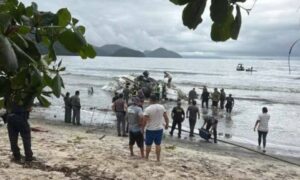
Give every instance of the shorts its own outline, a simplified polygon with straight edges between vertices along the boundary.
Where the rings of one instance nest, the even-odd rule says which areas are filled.
[[[144,146],[144,142],[143,135],[140,131],[136,132],[134,132],[130,131],[129,134],[129,145],[132,146],[136,143],[139,148],[143,148]]]
[[[159,130],[146,130],[146,137],[145,142],[147,146],[151,146],[153,143],[154,141],[155,145],[160,145],[162,140],[163,130],[163,129]]]

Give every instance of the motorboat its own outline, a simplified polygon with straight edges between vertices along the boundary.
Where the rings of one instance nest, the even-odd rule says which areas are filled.
[[[243,64],[238,64],[236,68],[237,71],[244,71],[245,69],[243,66]]]

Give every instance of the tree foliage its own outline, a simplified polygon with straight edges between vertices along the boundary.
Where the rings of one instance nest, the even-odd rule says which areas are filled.
[[[236,3],[242,3],[247,0],[211,0],[210,11],[210,16],[213,23],[211,29],[211,39],[214,41],[225,41],[231,38],[232,39],[236,40],[239,34],[242,22],[242,18],[239,4]],[[202,15],[206,8],[207,0],[169,0],[173,3],[181,6],[185,5],[182,15],[183,24],[192,30],[196,29],[199,24],[203,22]],[[234,11],[233,11],[235,6],[235,12],[236,12],[235,16],[233,15]]]
[[[61,61],[58,62],[54,48],[54,43],[59,42],[67,49],[72,52],[79,54],[83,59],[88,58],[94,58],[96,53],[92,46],[84,38],[85,28],[78,24],[78,20],[72,17],[68,9],[64,8],[60,9],[56,13],[39,11],[37,4],[33,2],[30,6],[26,6],[17,0],[5,0],[0,6],[0,96],[0,108],[2,108],[4,97],[7,101],[6,108],[10,108],[13,101],[24,106],[30,106],[36,97],[43,106],[49,106],[50,104],[46,97],[50,97],[53,93],[58,98],[61,93],[61,89],[65,87],[60,73],[66,69],[61,66]],[[37,43],[43,43],[48,49],[48,54],[42,56],[37,47]]]

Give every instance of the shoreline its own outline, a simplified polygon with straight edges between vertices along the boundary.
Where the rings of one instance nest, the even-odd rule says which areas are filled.
[[[155,157],[152,149],[149,161],[144,160],[137,157],[129,157],[128,138],[120,138],[115,135],[115,129],[111,127],[77,126],[69,125],[59,121],[53,121],[42,119],[36,117],[30,120],[31,127],[49,131],[47,132],[32,132],[32,149],[38,161],[28,166],[21,165],[10,162],[10,150],[5,126],[0,126],[0,134],[2,138],[0,140],[0,177],[7,179],[48,179],[139,179],[217,179],[262,179],[297,179],[300,175],[300,168],[296,166],[274,160],[256,153],[252,153],[242,149],[219,143],[215,144],[193,141],[179,140],[175,137],[166,136],[163,141],[162,148],[162,161],[158,163],[154,161]],[[134,150],[135,154],[138,155],[138,149],[135,145]]]

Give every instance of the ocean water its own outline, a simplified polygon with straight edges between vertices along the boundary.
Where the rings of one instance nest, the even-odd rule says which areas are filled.
[[[248,59],[238,60],[224,59],[220,60],[216,59],[183,59],[138,58],[100,57],[90,60],[82,60],[77,57],[61,57],[66,70],[62,75],[66,88],[64,92],[69,91],[72,95],[77,90],[81,91],[82,115],[82,122],[86,124],[91,124],[95,125],[105,123],[115,123],[115,116],[110,112],[106,112],[105,109],[110,109],[111,105],[111,93],[103,90],[102,87],[114,81],[117,76],[128,74],[140,74],[145,70],[149,71],[151,77],[158,79],[163,79],[163,71],[167,71],[171,73],[173,77],[173,83],[187,94],[194,86],[199,93],[201,93],[203,85],[207,86],[210,92],[214,88],[224,88],[227,95],[232,94],[235,99],[235,104],[231,116],[226,118],[226,113],[219,110],[219,116],[218,133],[233,135],[228,140],[255,146],[257,142],[257,132],[253,132],[253,128],[262,107],[268,107],[271,118],[269,125],[269,129],[267,147],[275,153],[300,157],[300,61],[291,61],[292,73],[290,76],[288,72],[287,60],[262,60]],[[49,108],[38,108],[34,111],[42,112],[47,119],[62,120],[64,116],[63,99],[51,98],[52,106]],[[235,70],[238,63],[243,63],[246,68],[252,66],[257,72],[239,72]],[[173,101],[165,105],[169,112],[175,104]],[[88,88],[93,86],[94,90],[94,95],[88,95]],[[197,123],[196,128],[200,128],[203,122],[202,118]],[[187,119],[184,123],[184,129],[189,128]],[[188,104],[183,103],[183,107],[186,108]],[[103,110],[93,110],[94,107]]]

